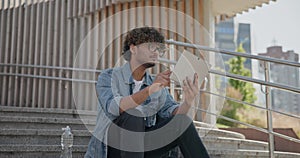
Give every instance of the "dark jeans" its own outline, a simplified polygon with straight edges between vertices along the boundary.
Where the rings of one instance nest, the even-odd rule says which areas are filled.
[[[168,152],[178,146],[182,153],[185,158],[208,158],[209,156],[202,142],[192,121],[188,116],[184,115],[177,115],[173,117],[166,119],[162,121],[158,121],[156,125],[152,127],[145,127],[145,121],[143,117],[138,117],[141,116],[140,111],[133,109],[122,113],[118,118],[113,121],[115,123],[110,126],[108,134],[108,140],[109,144],[113,143],[112,147],[108,144],[108,158],[160,158]],[[158,143],[165,142],[170,142],[157,149],[147,150],[147,147],[151,146],[155,146],[158,141]],[[140,152],[131,152],[137,150],[119,150],[122,145],[125,146],[129,146],[130,149],[135,149],[137,146]],[[145,135],[139,134],[130,134],[119,129],[125,129],[131,131],[142,133],[146,133]],[[150,132],[155,134],[146,135]],[[160,130],[160,128],[162,132],[154,133]],[[121,145],[116,147],[116,144]],[[145,148],[145,152],[143,152]]]

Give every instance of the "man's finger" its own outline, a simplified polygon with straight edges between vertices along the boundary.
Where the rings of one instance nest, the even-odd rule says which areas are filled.
[[[187,76],[186,78],[188,87],[191,88],[193,87],[193,82],[192,84],[191,78],[190,80]]]
[[[190,89],[191,89],[186,80],[183,80],[183,84],[184,92],[186,93],[190,93],[191,92]]]
[[[160,74],[160,76],[162,76],[164,78],[169,78],[170,75],[166,74]]]
[[[198,91],[199,85],[198,74],[196,72],[194,75],[194,84]]]
[[[162,72],[159,74],[169,75],[173,72],[169,70],[167,70]]]
[[[163,84],[164,86],[168,86],[170,82],[170,80],[168,79],[161,78],[161,80],[159,82]]]

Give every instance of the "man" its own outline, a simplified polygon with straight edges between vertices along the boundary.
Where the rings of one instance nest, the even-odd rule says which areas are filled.
[[[132,29],[126,36],[123,47],[123,58],[129,62],[118,68],[104,70],[99,76],[96,88],[98,96],[99,106],[98,120],[85,157],[114,158],[158,158],[178,145],[185,158],[204,158],[209,157],[207,152],[191,120],[186,115],[199,91],[198,86],[198,77],[196,73],[193,79],[186,78],[183,82],[184,100],[181,104],[176,103],[170,95],[166,88],[169,84],[171,71],[167,70],[156,75],[155,79],[150,76],[146,69],[153,67],[157,62],[159,54],[163,54],[166,51],[164,41],[164,36],[155,29],[148,27]]]

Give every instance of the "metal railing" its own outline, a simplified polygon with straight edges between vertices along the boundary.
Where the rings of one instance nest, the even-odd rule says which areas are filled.
[[[256,105],[241,101],[225,96],[224,96],[207,91],[203,91],[203,92],[219,97],[225,98],[225,99],[244,104],[257,108],[262,109],[267,111],[268,117],[267,123],[268,125],[268,129],[261,128],[247,123],[236,120],[205,110],[201,109],[197,109],[197,110],[205,112],[211,115],[214,115],[220,118],[236,123],[241,124],[246,126],[269,134],[269,147],[270,157],[274,157],[274,135],[295,142],[300,143],[300,140],[279,133],[273,132],[273,123],[271,118],[272,112],[280,113],[280,114],[295,118],[300,119],[300,116],[291,114],[276,110],[272,109],[270,101],[267,101],[266,108],[262,107]],[[268,67],[268,63],[275,63],[300,68],[300,63],[271,58],[242,53],[220,49],[217,49],[199,45],[170,40],[167,40],[166,43],[174,45],[186,47],[203,50],[210,52],[216,52],[236,56],[244,57],[252,59],[256,59],[265,62],[265,75],[269,76],[268,75],[269,71]],[[265,91],[266,99],[269,100],[270,98],[269,89],[271,87],[300,94],[300,88],[288,86],[286,85],[270,82],[268,76],[264,81],[262,80],[252,78],[234,74],[221,72],[216,70],[209,70],[209,73],[243,81],[259,84],[265,86]],[[45,69],[62,70],[74,72],[77,71],[81,71],[91,73],[99,73],[102,71],[100,70],[87,69],[67,67],[49,66],[40,65],[18,64],[14,64],[0,63],[0,66],[7,67],[33,68]],[[18,76],[32,78],[40,78],[52,80],[61,80],[73,82],[80,82],[93,84],[97,81],[89,80],[84,80],[73,78],[60,77],[46,76],[40,76],[28,74],[14,73],[0,73],[0,76]],[[176,64],[176,61],[165,59],[160,59],[161,62],[172,64]]]
[[[300,140],[278,133],[274,132],[273,129],[272,112],[276,111],[272,109],[271,104],[270,88],[272,87],[284,90],[293,92],[300,93],[300,89],[298,88],[284,85],[270,82],[270,78],[269,73],[270,73],[269,66],[270,62],[300,68],[300,63],[272,58],[254,55],[232,51],[221,49],[212,48],[205,46],[177,41],[171,40],[167,40],[166,43],[175,45],[180,46],[203,50],[211,52],[215,52],[224,54],[243,57],[252,59],[256,59],[264,62],[265,81],[260,80],[249,77],[228,73],[224,73],[219,71],[214,70],[210,70],[209,73],[216,74],[222,76],[230,77],[230,78],[248,82],[256,83],[265,86],[266,108],[261,107],[259,108],[263,109],[267,111],[267,130],[258,127],[250,124],[239,121],[220,115],[201,109],[196,109],[213,115],[214,115],[232,122],[242,124],[246,126],[269,134],[269,155],[271,158],[275,157],[274,153],[275,149],[274,142],[274,135],[295,142],[300,143]],[[280,112],[281,114],[299,119],[300,117],[295,115],[287,114],[289,113]],[[258,106],[241,101],[237,101],[240,103],[249,105],[254,107],[258,107]],[[164,60],[164,62],[171,64],[175,64],[177,62]],[[218,96],[227,99],[230,97],[222,96]],[[211,93],[210,94],[216,95],[218,94]],[[233,100],[236,101],[238,100]]]

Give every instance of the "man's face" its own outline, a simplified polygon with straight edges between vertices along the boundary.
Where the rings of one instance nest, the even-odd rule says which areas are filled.
[[[166,50],[166,49],[165,45],[161,43],[150,42],[148,43],[143,43],[139,45],[135,46],[137,47],[136,50],[137,50],[135,56],[135,60],[140,64],[146,67],[147,68],[155,66],[155,65],[158,61],[158,57],[163,55]]]

